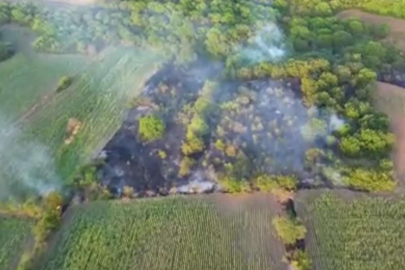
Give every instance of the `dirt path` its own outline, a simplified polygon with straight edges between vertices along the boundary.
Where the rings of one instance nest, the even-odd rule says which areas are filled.
[[[374,14],[366,12],[356,9],[351,9],[340,12],[337,16],[342,19],[353,18],[357,18],[367,23],[377,25],[382,24],[386,24],[390,26],[391,31],[389,35],[386,40],[387,41],[396,45],[397,47],[405,52],[405,19],[400,19],[384,16]]]

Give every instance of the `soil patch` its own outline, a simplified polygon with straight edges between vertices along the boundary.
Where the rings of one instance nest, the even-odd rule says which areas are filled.
[[[377,25],[381,24],[385,24],[389,25],[391,30],[389,35],[386,40],[387,41],[394,44],[403,51],[405,51],[405,20],[384,16],[374,14],[366,12],[356,9],[347,10],[340,12],[337,16],[342,19],[353,18],[357,18],[367,23]]]

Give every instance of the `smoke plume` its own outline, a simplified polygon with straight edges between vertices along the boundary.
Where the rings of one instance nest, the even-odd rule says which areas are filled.
[[[286,51],[284,39],[284,35],[275,23],[270,23],[260,28],[254,36],[249,39],[247,45],[241,49],[241,58],[248,61],[253,64],[265,61],[276,62],[282,60],[285,55],[286,55]]]
[[[55,171],[55,167],[48,148],[38,142],[28,139],[21,129],[5,122],[0,117],[0,160],[2,168],[0,172],[0,200],[12,198],[19,198],[23,196],[34,195],[44,195],[52,191],[59,189],[61,181]]]

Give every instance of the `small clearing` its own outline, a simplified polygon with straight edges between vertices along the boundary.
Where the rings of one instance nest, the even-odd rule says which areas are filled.
[[[273,208],[275,201],[271,195],[246,195],[242,197],[226,195],[205,195],[189,197],[180,196],[163,198],[141,199],[130,202],[117,201],[113,202],[100,201],[82,205],[74,206],[68,210],[65,221],[44,258],[41,270],[121,269],[176,270],[217,270],[287,270],[287,265],[282,262],[283,246],[276,237],[271,222],[277,211]],[[222,210],[224,199],[227,204],[233,205],[233,211]]]
[[[382,82],[378,82],[377,87],[374,93],[374,102],[378,109],[385,113],[389,116],[391,122],[392,128],[396,136],[397,140],[394,153],[395,159],[395,163],[398,176],[399,180],[403,180],[405,175],[405,88]]]

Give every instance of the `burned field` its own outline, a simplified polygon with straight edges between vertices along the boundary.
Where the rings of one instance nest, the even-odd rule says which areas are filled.
[[[129,111],[121,128],[101,152],[100,157],[103,161],[98,170],[98,176],[113,193],[120,194],[125,186],[131,186],[139,196],[165,195],[175,193],[197,193],[210,192],[215,190],[230,191],[234,189],[247,191],[255,189],[254,176],[264,173],[300,176],[306,180],[312,176],[304,167],[305,152],[312,146],[323,143],[316,139],[333,131],[334,127],[333,117],[316,109],[308,109],[301,103],[299,82],[295,80],[276,81],[272,80],[203,82],[209,79],[215,80],[215,68],[210,68],[211,72],[200,72],[200,66],[182,69],[168,65],[148,81],[144,89],[143,94],[132,101],[133,108]],[[165,129],[163,137],[152,141],[145,141],[139,133],[139,120],[148,115],[153,115],[164,121]],[[325,117],[329,122],[322,122],[323,126],[317,130],[313,128],[312,117]],[[204,78],[194,75],[203,73]]]

